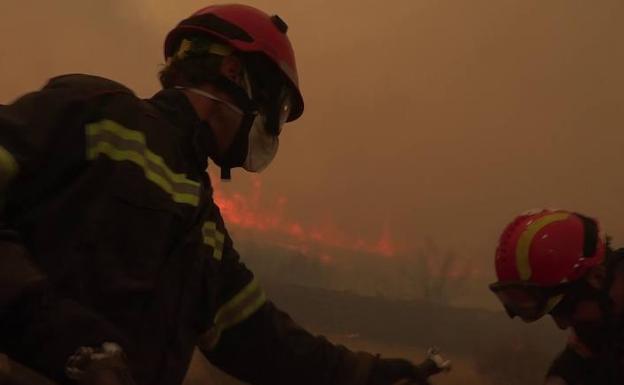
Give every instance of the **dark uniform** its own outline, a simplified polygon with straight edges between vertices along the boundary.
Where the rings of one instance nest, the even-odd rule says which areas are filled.
[[[183,380],[195,345],[199,345],[211,362],[236,377],[255,384],[389,384],[401,377],[414,377],[413,368],[404,361],[382,360],[365,353],[354,353],[307,333],[269,302],[252,274],[240,261],[212,196],[210,181],[205,171],[210,131],[204,127],[182,91],[167,89],[144,101],[123,86],[107,79],[84,75],[68,75],[53,79],[41,91],[24,96],[11,105],[0,107],[0,179],[4,184],[4,205],[1,250],[7,257],[0,258],[6,304],[0,303],[0,350],[60,381],[67,381],[62,372],[65,361],[78,346],[93,346],[108,340],[118,342],[126,350],[134,377],[139,385],[177,385]],[[29,257],[41,271],[28,275],[19,270]],[[28,284],[5,283],[23,276]],[[18,300],[7,301],[11,287]],[[36,277],[40,272],[47,278],[44,282]]]
[[[552,363],[548,371],[548,377],[558,377],[562,379],[569,385],[623,385],[621,372],[624,365],[622,361],[622,354],[609,354],[588,358],[583,357],[570,347],[566,347],[556,358]]]
[[[573,345],[568,346],[553,360],[546,376],[562,378],[569,385],[619,385],[624,384],[624,325],[620,319],[608,334],[609,342],[602,353],[594,354],[589,357],[581,355]],[[624,249],[618,249],[614,251],[608,249],[607,270],[614,272],[618,270],[624,271]],[[578,337],[574,337],[572,341],[579,341],[574,343],[581,343]],[[583,349],[589,354],[590,349],[583,345]]]

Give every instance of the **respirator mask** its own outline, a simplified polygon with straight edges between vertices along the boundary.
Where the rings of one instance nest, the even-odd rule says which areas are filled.
[[[203,122],[209,126],[227,123],[236,134],[229,148],[221,155],[211,155],[212,160],[221,167],[221,179],[230,179],[230,168],[241,167],[250,172],[260,172],[268,166],[276,155],[279,145],[279,135],[284,124],[290,115],[292,99],[289,89],[284,82],[272,82],[268,79],[262,78],[263,67],[254,71],[242,70],[242,85],[238,85],[228,79],[217,79],[214,85],[226,92],[232,97],[233,102],[227,101],[207,91],[190,87],[177,87],[217,102],[222,107],[215,110],[213,122],[209,121]]]

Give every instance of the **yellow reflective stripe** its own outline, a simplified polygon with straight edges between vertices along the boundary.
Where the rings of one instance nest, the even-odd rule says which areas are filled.
[[[209,246],[214,247],[216,246],[216,239],[214,238],[204,238],[204,243]]]
[[[220,326],[223,331],[245,320],[262,306],[266,300],[264,292],[259,285],[258,281],[254,278],[249,284],[227,303],[220,308],[215,317],[215,324]]]
[[[544,311],[544,314],[547,314],[552,310],[560,303],[563,298],[563,295],[559,295],[557,296],[551,297],[548,301]]]
[[[225,234],[217,230],[217,226],[215,222],[205,222],[202,228],[203,240],[205,244],[213,248],[213,257],[218,260],[222,259],[222,255],[224,244],[225,238]]]
[[[12,154],[4,148],[5,147],[0,146],[0,187],[4,187],[18,174],[19,168],[18,164]]]
[[[146,178],[158,186],[170,195],[175,202],[197,206],[199,202],[199,183],[188,179],[184,174],[177,174],[170,170],[163,158],[148,149],[144,134],[138,131],[130,130],[110,120],[103,120],[86,126],[86,132],[88,140],[87,153],[87,159],[94,159],[100,155],[105,155],[116,161],[130,161],[143,168]]]
[[[177,174],[170,170],[166,164],[163,158],[149,150],[147,147],[145,137],[143,133],[135,130],[131,130],[111,120],[103,120],[99,122],[87,125],[87,134],[94,136],[101,132],[106,131],[110,132],[123,139],[140,143],[145,150],[145,156],[152,162],[163,168],[168,178],[177,183],[184,184],[188,184],[199,189],[199,183],[188,179],[184,174]]]
[[[255,277],[249,284],[234,297],[220,308],[214,319],[214,326],[201,339],[201,344],[203,348],[210,350],[217,346],[222,332],[242,322],[258,310],[266,301],[266,297],[264,292],[260,287]]]
[[[187,52],[191,49],[192,45],[191,41],[187,39],[183,39],[181,42],[177,52],[173,55],[179,59],[183,59],[187,56]]]
[[[204,239],[204,243],[210,246],[214,247],[218,245],[222,246],[224,239],[225,238],[223,234],[219,232],[217,232],[214,237],[205,237]]]
[[[516,247],[516,261],[518,273],[521,280],[529,280],[532,274],[529,257],[530,248],[534,238],[537,233],[546,226],[554,222],[565,220],[571,215],[567,213],[552,213],[544,216],[527,225],[526,229],[521,234]]]
[[[222,56],[229,56],[234,50],[233,48],[227,45],[215,43],[211,43],[208,45],[200,47],[193,47],[193,42],[187,39],[183,39],[177,51],[174,55],[177,59],[183,59],[187,56],[189,52],[202,50],[201,51],[206,53],[210,53]]]
[[[102,132],[108,131],[113,133],[117,136],[123,139],[132,141],[141,142],[144,146],[146,142],[145,139],[144,134],[138,131],[128,129],[116,122],[109,120],[105,119],[94,123],[88,124],[86,128],[88,135],[94,136]]]

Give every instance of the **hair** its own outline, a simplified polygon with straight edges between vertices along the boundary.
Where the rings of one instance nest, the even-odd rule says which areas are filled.
[[[168,58],[167,62],[159,73],[159,79],[163,88],[170,88],[176,86],[197,86],[214,81],[219,75],[221,66],[223,59],[222,55],[211,53],[210,48],[213,44],[223,44],[220,42],[203,36],[199,37],[195,36],[186,38],[180,40],[175,50],[176,54]],[[183,42],[189,42],[190,45],[181,49]]]

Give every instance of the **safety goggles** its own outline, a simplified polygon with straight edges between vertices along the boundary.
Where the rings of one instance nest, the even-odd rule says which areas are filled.
[[[516,316],[520,317],[524,322],[532,322],[553,311],[571,289],[573,284],[565,283],[549,287],[543,287],[536,284],[524,281],[516,282],[494,283],[489,286],[491,291],[496,295],[503,305],[508,315],[512,318]]]
[[[176,86],[175,89],[185,89],[191,92],[202,96],[215,101],[224,105],[233,113],[242,117],[245,113],[243,110],[234,104],[229,102],[206,91],[200,89],[187,87]],[[253,115],[257,113],[256,111],[252,111]]]

